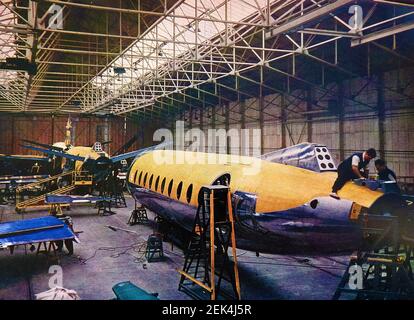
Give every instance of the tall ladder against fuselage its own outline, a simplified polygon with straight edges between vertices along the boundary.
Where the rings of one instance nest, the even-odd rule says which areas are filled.
[[[211,300],[215,300],[221,297],[238,300],[241,298],[240,287],[237,263],[236,244],[234,226],[234,219],[232,209],[230,189],[226,186],[205,186],[200,190],[199,197],[199,203],[194,223],[191,238],[185,256],[185,261],[183,269],[178,271],[181,275],[179,286],[179,290],[184,292],[192,297],[196,299],[204,299],[207,295]],[[228,250],[231,246],[231,261],[229,256]],[[231,287],[232,294],[224,286]]]

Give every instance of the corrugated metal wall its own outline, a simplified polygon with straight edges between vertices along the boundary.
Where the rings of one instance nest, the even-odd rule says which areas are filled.
[[[262,130],[262,152],[266,153],[287,146],[307,141],[328,145],[337,163],[354,152],[373,147],[378,150],[382,147],[379,141],[383,140],[383,153],[378,155],[386,160],[390,167],[394,169],[399,177],[411,177],[408,182],[414,182],[414,114],[413,110],[414,96],[413,67],[384,73],[382,85],[378,76],[347,80],[340,84],[346,98],[343,101],[343,121],[339,116],[332,114],[319,115],[317,112],[309,117],[304,113],[307,109],[307,102],[303,99],[292,100],[292,96],[281,102],[282,97],[278,94],[263,96],[265,109],[260,116],[260,102],[258,98],[245,100],[229,104],[225,103],[203,111],[202,126],[200,124],[199,112],[193,110],[192,115],[192,128],[201,127],[205,130],[212,128],[246,128]],[[335,94],[326,96],[315,90],[311,91],[313,101],[328,110],[329,99],[337,99],[339,88],[339,83],[333,83],[327,87]],[[379,98],[383,96],[384,116],[383,126],[380,125],[379,108]],[[190,112],[186,112],[180,119],[186,119],[186,128],[189,127]],[[282,104],[287,112],[282,126]],[[306,91],[297,91],[296,96],[306,97]],[[239,150],[227,150],[236,153]]]
[[[32,140],[38,142],[48,144],[52,144],[60,141],[64,141],[66,130],[67,116],[31,115],[5,114],[0,114],[0,153],[7,154],[35,154],[31,150],[21,147],[22,139]],[[72,140],[74,145],[79,146],[88,146],[99,140],[104,138],[113,142],[107,145],[103,148],[110,154],[116,151],[127,141],[138,132],[138,128],[137,124],[130,120],[126,120],[120,117],[88,117],[72,116]],[[137,149],[143,146],[144,139],[141,137],[138,141],[131,149]],[[97,135],[100,132],[107,133],[106,137]]]

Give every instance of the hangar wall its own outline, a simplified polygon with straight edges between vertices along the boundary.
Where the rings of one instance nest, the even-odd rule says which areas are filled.
[[[301,95],[304,99],[292,99],[291,95],[272,94],[257,98],[242,99],[238,101],[209,108],[202,111],[198,110],[187,111],[179,118],[186,121],[187,128],[228,128],[261,128],[262,153],[268,152],[302,142],[308,141],[327,145],[338,162],[354,152],[373,147],[379,150],[379,156],[385,159],[396,172],[402,182],[414,183],[414,114],[413,110],[414,90],[412,78],[414,68],[407,68],[365,78],[356,78],[338,83],[329,84],[325,86],[331,94],[321,93],[318,87],[305,90],[297,90],[295,96]],[[239,150],[228,150],[232,152],[239,152]],[[334,107],[329,106],[334,100]]]
[[[21,139],[31,140],[46,144],[51,144],[64,140],[68,116],[34,115],[2,114],[0,117],[0,153],[7,154],[33,154],[33,151],[21,147],[22,142]],[[110,154],[115,152],[136,133],[139,133],[139,138],[133,148],[138,148],[145,144],[148,139],[152,139],[152,135],[147,135],[144,130],[140,129],[137,123],[120,117],[90,117],[72,116],[72,140],[74,145],[83,146],[91,145],[97,141],[101,142],[109,140],[113,142],[103,148]]]

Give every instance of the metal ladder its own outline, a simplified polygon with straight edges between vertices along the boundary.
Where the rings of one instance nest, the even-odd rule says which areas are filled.
[[[16,193],[21,193],[22,191],[37,187],[48,182],[51,182],[58,179],[59,178],[69,176],[71,175],[72,177],[75,173],[75,171],[70,171],[68,172],[67,172],[52,176],[48,177],[49,178],[40,179],[37,181],[26,185],[20,186],[16,188]]]
[[[207,299],[215,300],[221,297],[239,300],[241,297],[237,261],[235,235],[230,191],[228,186],[207,186],[200,189],[199,200],[199,204],[193,227],[191,238],[185,256],[185,260],[183,269],[178,271],[181,275],[179,286],[179,290],[184,292],[195,299]],[[228,252],[231,246],[231,250],[232,262],[230,259]],[[226,290],[230,287],[233,292]]]
[[[45,199],[47,194],[66,194],[74,190],[76,186],[72,184],[67,186],[66,186],[36,197],[31,198],[21,202],[17,202],[15,211],[19,213],[29,208],[48,208],[51,206],[49,205],[44,204]]]
[[[68,193],[72,191],[76,188],[76,178],[77,172],[73,171],[68,172],[53,176],[48,178],[42,179],[36,182],[23,186],[16,188],[16,206],[15,210],[18,214],[29,208],[47,208],[50,206],[44,204],[45,198],[47,194],[63,194]],[[21,198],[20,195],[23,191],[41,187],[46,185],[55,181],[57,183],[58,178],[63,178],[67,176],[70,180],[70,184],[52,191],[46,191],[44,194],[33,197],[26,200],[20,201],[18,200]]]

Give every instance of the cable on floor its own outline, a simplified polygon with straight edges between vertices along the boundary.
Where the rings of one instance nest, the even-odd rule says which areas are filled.
[[[89,261],[96,257],[97,253],[100,251],[104,251],[115,252],[108,256],[115,259],[125,254],[131,255],[134,259],[134,263],[142,263],[146,261],[144,257],[145,256],[145,252],[147,241],[139,241],[141,242],[136,242],[130,245],[125,246],[107,247],[103,247],[97,248],[91,256],[85,259],[78,257],[78,259],[81,264],[85,264]],[[133,253],[129,253],[132,249]],[[133,254],[134,253],[138,254],[138,256]],[[122,250],[118,252],[117,250]]]

